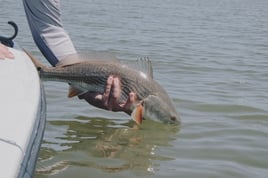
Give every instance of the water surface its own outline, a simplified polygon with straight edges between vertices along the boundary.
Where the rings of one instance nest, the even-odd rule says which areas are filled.
[[[180,127],[164,125],[146,120],[138,131],[128,116],[122,113],[112,113],[97,109],[78,99],[66,99],[68,85],[52,82],[45,82],[45,88],[47,99],[47,125],[35,175],[37,178],[58,177],[70,178],[75,177],[194,177],[202,178],[217,177],[249,178],[256,177],[266,178],[268,174],[268,93],[268,1],[264,0],[253,1],[249,0],[170,0],[163,1],[157,0],[152,1],[104,0],[84,0],[70,1],[64,0],[62,4],[64,26],[69,33],[75,45],[78,50],[103,51],[114,53],[124,60],[134,60],[141,57],[150,56],[153,64],[155,79],[166,89],[173,99],[176,107],[182,118],[182,123]],[[0,30],[5,34],[11,34],[10,27],[5,24],[8,19],[16,21],[21,28],[17,40],[21,46],[31,50],[34,54],[44,60],[32,40],[27,24],[21,2],[2,0],[0,8]]]

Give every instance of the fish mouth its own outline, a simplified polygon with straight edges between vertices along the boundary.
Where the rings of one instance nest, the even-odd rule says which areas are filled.
[[[145,114],[143,119],[146,120],[146,119],[150,120],[154,120],[154,121],[166,124],[170,124],[179,125],[180,123],[180,117],[176,114],[170,114],[156,115],[160,113],[155,112],[154,113],[146,115]]]
[[[165,118],[167,117],[160,119],[162,118],[154,119],[147,119],[149,120],[153,120],[160,123],[167,124],[176,125],[180,125],[181,121],[180,123],[180,118],[179,118],[175,116],[171,116],[170,118]],[[144,120],[146,120],[145,117]]]
[[[182,122],[180,122],[180,117],[176,114],[166,117],[164,117],[161,119],[160,117],[159,122],[161,122],[165,124],[171,124],[178,125]]]

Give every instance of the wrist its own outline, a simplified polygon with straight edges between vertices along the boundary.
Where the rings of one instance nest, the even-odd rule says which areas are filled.
[[[78,63],[81,63],[83,61],[80,57],[79,59],[79,55],[77,54],[73,54],[69,55],[65,57],[60,60],[59,61],[56,65],[56,67],[61,67],[71,65]]]

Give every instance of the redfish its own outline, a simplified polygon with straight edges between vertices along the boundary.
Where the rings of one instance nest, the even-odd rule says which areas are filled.
[[[163,123],[174,124],[180,124],[180,118],[170,97],[160,84],[153,79],[153,75],[152,66],[150,60],[144,59],[140,61],[146,71],[142,70],[138,70],[130,66],[119,61],[111,60],[90,60],[82,61],[69,65],[58,67],[46,67],[26,51],[25,52],[29,55],[39,72],[40,77],[45,80],[63,82],[69,83],[80,91],[77,95],[87,92],[105,93],[104,92],[107,79],[111,75],[119,78],[121,85],[121,93],[119,98],[119,102],[126,102],[130,92],[134,92],[137,97],[136,102],[130,107],[131,113],[128,114],[137,122],[135,123],[141,124],[144,119],[149,119]]]

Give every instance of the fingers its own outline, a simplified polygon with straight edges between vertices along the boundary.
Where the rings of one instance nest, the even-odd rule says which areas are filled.
[[[137,97],[136,93],[132,92],[131,93],[130,91],[129,96],[126,102],[127,103],[122,104],[121,107],[127,109],[131,107],[131,105],[137,101]]]
[[[109,106],[108,108],[109,103],[109,99],[111,91],[112,86],[113,84],[113,80],[114,80],[113,76],[109,76],[107,80],[106,87],[105,85],[105,90],[102,96],[102,101],[104,106],[106,106],[109,111]]]
[[[129,95],[128,102],[131,103],[136,102],[137,98],[137,97],[136,93],[132,92],[131,91]]]
[[[84,95],[79,97],[80,99],[84,98],[89,103],[100,108],[106,109],[107,110],[118,111],[122,111],[122,109],[118,103],[118,99],[120,98],[121,92],[121,85],[120,80],[119,78],[112,75],[110,76],[109,76],[106,82],[106,85],[103,94],[97,93],[91,93],[89,92]]]
[[[102,93],[88,92],[82,95],[78,96],[80,99],[84,99],[90,104],[97,107],[108,110],[117,111],[122,111],[122,110],[118,103],[118,99],[120,98],[121,92],[121,86],[119,78],[112,75],[110,75],[107,80],[106,83],[106,85],[104,89],[104,93]]]
[[[121,86],[120,79],[117,77],[113,77],[113,81],[111,87],[110,93],[107,103],[107,108],[110,110],[116,111],[120,111],[121,109],[121,108],[118,101],[121,95]]]
[[[104,91],[104,93],[93,93],[88,92],[84,94],[79,96],[80,99],[84,99],[90,104],[99,108],[100,108],[112,111],[122,111],[128,114],[131,114],[131,108],[133,104],[137,102],[137,97],[136,93],[132,92],[129,93],[129,96],[127,100],[123,104],[121,100],[119,104],[119,100],[121,96],[122,91],[120,79],[116,76],[112,75],[108,77]]]
[[[4,58],[14,59],[14,56],[8,49],[4,44],[3,46],[0,42],[0,59],[6,59]]]
[[[116,111],[120,111],[122,110],[120,106],[118,101],[121,95],[121,83],[119,78],[115,76],[109,76],[107,80],[107,82],[105,92],[102,99],[103,100],[103,104],[107,107],[108,110]]]
[[[120,106],[122,110],[123,111],[128,114],[130,115],[131,113],[131,108],[133,104],[137,102],[137,97],[136,93],[132,92],[131,93],[130,91],[129,96],[126,102],[126,103],[120,105]]]
[[[112,96],[110,96],[114,99],[118,99],[120,97],[121,93],[121,85],[120,81],[118,77],[114,77],[113,79],[112,88],[112,94],[111,92]]]

